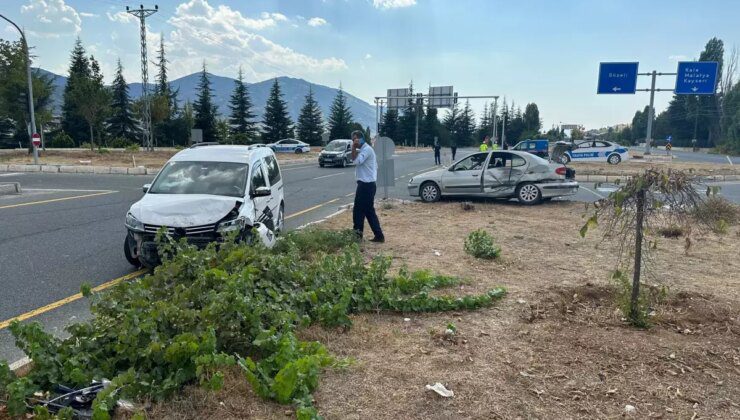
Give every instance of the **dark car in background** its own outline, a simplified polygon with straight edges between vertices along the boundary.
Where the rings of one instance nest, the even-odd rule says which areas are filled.
[[[547,160],[549,157],[549,140],[545,139],[538,139],[532,140],[528,139],[518,142],[511,150],[515,150],[529,153]]]
[[[351,150],[352,141],[348,139],[336,139],[329,142],[319,155],[318,160],[320,167],[331,166],[337,166],[344,167],[352,163]]]

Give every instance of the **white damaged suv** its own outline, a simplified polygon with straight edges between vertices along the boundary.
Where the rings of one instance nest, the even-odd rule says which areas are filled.
[[[168,161],[151,183],[143,186],[145,194],[142,199],[132,205],[126,216],[125,224],[128,230],[124,248],[126,258],[132,265],[152,268],[160,263],[155,239],[157,233],[162,227],[174,239],[186,238],[189,243],[202,247],[212,242],[221,240],[224,234],[236,231],[241,238],[246,239],[255,232],[266,246],[272,246],[276,234],[284,229],[284,192],[281,171],[273,151],[269,147],[205,144],[201,143],[179,152]]]

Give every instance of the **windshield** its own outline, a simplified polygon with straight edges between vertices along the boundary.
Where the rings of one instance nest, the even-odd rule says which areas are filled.
[[[335,141],[331,141],[325,148],[325,150],[330,151],[342,151],[346,150],[348,143],[344,142]]]
[[[158,194],[205,194],[238,197],[244,197],[248,170],[248,164],[221,162],[170,162],[162,170],[149,190],[149,193]]]

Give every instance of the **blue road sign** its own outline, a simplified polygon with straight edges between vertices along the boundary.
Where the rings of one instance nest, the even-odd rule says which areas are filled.
[[[600,62],[597,94],[634,94],[636,91],[636,87],[638,71],[638,62]]]
[[[706,61],[704,62],[679,62],[678,65],[675,90],[675,94],[706,95],[711,95],[715,93],[718,70],[718,62],[712,62]]]

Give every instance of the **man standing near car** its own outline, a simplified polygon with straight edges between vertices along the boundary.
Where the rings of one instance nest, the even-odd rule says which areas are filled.
[[[435,162],[435,165],[440,165],[441,163],[441,147],[439,143],[439,140],[435,137],[434,145],[433,146]]]
[[[377,168],[377,162],[375,153],[372,147],[365,142],[364,136],[361,131],[354,131],[351,136],[353,141],[352,146],[352,160],[356,166],[355,173],[357,183],[353,211],[353,229],[361,239],[362,237],[364,228],[364,224],[366,217],[370,227],[374,234],[374,238],[370,242],[384,242],[385,238],[380,225],[378,217],[374,208],[374,200],[376,192]]]

